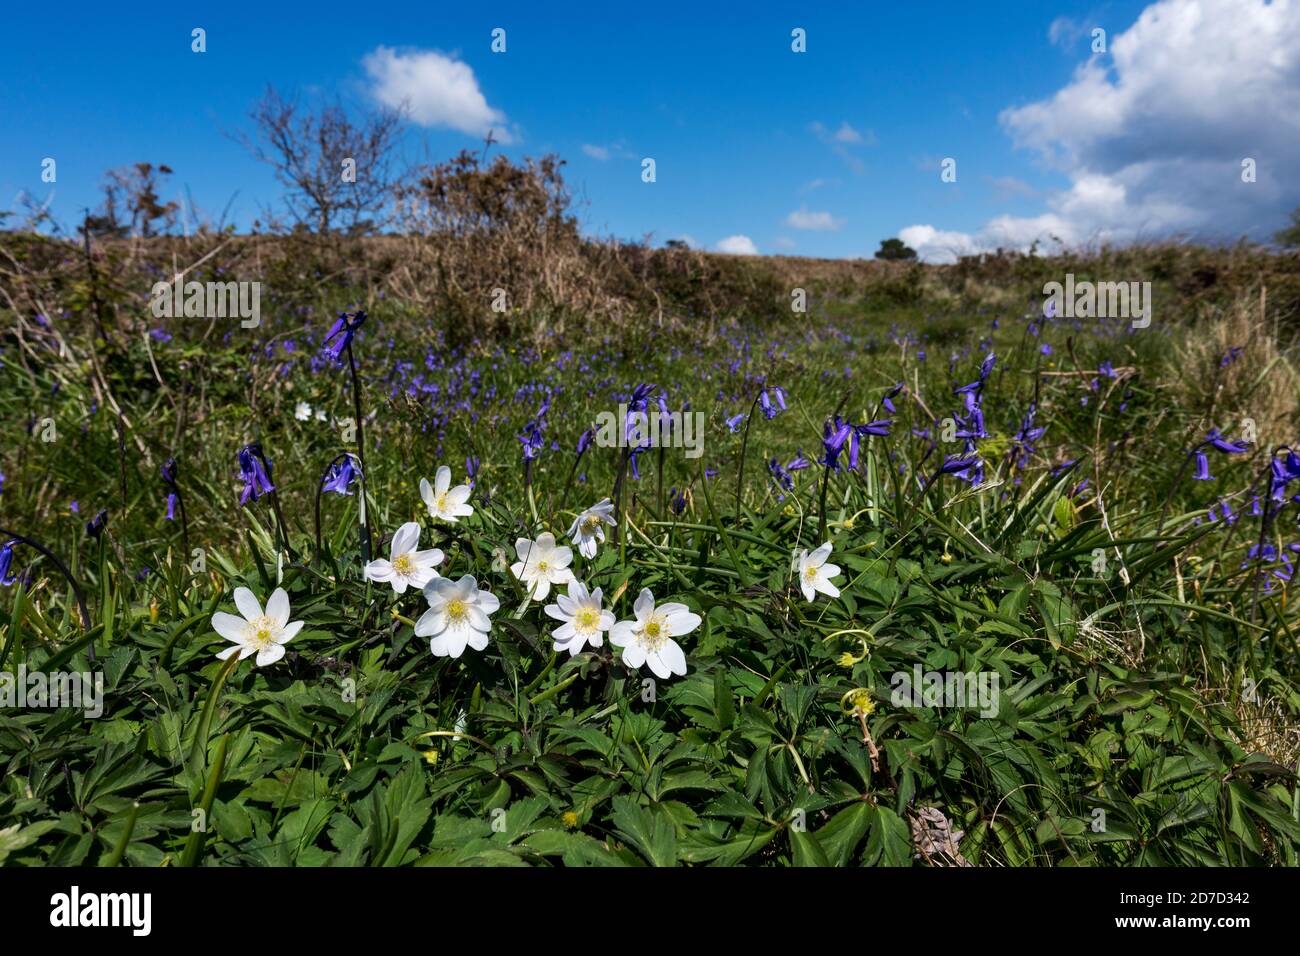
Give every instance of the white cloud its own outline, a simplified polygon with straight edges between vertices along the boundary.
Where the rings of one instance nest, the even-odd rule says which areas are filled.
[[[1088,28],[1082,23],[1065,16],[1059,16],[1049,24],[1048,36],[1049,42],[1053,45],[1068,49],[1081,37],[1088,32]]]
[[[603,162],[609,160],[611,155],[610,151],[607,147],[583,143],[581,148],[584,154],[592,158]]]
[[[744,235],[731,235],[718,242],[715,248],[719,252],[737,255],[758,255],[759,251],[751,239]]]
[[[1076,70],[1070,82],[1048,99],[1005,110],[999,119],[1017,146],[1033,150],[1070,180],[1070,186],[1045,197],[1046,211],[1030,218],[998,216],[973,235],[947,232],[928,226],[911,226],[918,241],[936,251],[968,243],[981,250],[1014,244],[1021,248],[1054,236],[1071,245],[1095,241],[1117,242],[1176,235],[1206,239],[1269,238],[1300,200],[1300,3],[1286,0],[1162,0],[1146,8],[1132,26],[1109,40],[1110,62],[1093,55]],[[1242,160],[1256,160],[1257,182],[1242,182]]]
[[[841,125],[833,137],[837,142],[855,144],[863,142],[863,138],[861,134],[850,125],[847,121],[843,121]]]
[[[842,227],[844,220],[834,218],[830,212],[822,211],[810,211],[805,206],[791,212],[786,216],[785,225],[795,229],[814,231],[834,231]]]
[[[495,141],[505,144],[512,142],[505,114],[490,106],[480,89],[472,69],[466,64],[438,52],[417,50],[402,52],[380,46],[363,58],[362,63],[372,81],[371,94],[381,103],[393,109],[406,109],[411,120],[420,125],[430,127],[445,127],[482,137],[492,130]]]

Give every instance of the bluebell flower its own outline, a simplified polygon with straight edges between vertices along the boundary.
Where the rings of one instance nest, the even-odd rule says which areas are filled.
[[[576,447],[576,453],[579,455],[583,454],[593,440],[595,433],[593,429],[589,428],[581,434]]]
[[[843,421],[837,414],[833,422],[828,419],[824,426],[823,446],[825,453],[824,462],[827,466],[838,470],[838,459],[846,444],[855,433],[850,423]]]
[[[1216,428],[1210,430],[1206,437],[1206,443],[1227,454],[1237,454],[1247,452],[1250,447],[1244,442],[1232,442],[1223,437]]]
[[[365,312],[360,310],[352,314],[341,312],[322,342],[323,350],[337,361],[350,344],[356,332],[368,317]]]
[[[892,399],[898,396],[905,386],[904,383],[900,382],[891,388],[882,399],[883,406],[892,414],[896,414],[897,411]]]
[[[725,419],[725,423],[730,432],[734,434],[738,431],[746,416],[744,413],[740,413]]]
[[[102,509],[92,518],[91,522],[87,522],[85,528],[88,535],[93,538],[99,538],[106,526],[108,518],[108,513],[107,509]]]
[[[17,541],[9,540],[0,549],[0,585],[9,586],[13,584],[17,577],[11,573],[14,555],[12,551]]]
[[[244,484],[240,498],[240,505],[246,505],[249,500],[257,501],[262,495],[275,491],[272,476],[272,463],[263,454],[260,444],[252,443],[241,448],[238,454],[241,480]]]
[[[322,485],[322,492],[333,492],[340,495],[348,496],[352,495],[351,486],[357,477],[358,471],[356,463],[352,455],[348,454],[332,465]]]
[[[759,401],[760,408],[766,419],[770,420],[775,418],[782,411],[787,409],[784,390],[776,385],[770,388],[766,387],[760,392]]]

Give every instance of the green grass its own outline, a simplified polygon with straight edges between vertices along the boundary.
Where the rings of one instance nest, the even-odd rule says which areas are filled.
[[[1268,467],[1269,449],[1211,459],[1215,483],[1187,480],[1191,427],[1234,427],[1170,405],[1162,367],[1186,330],[1049,329],[1034,338],[1016,314],[932,314],[899,306],[834,306],[831,316],[682,339],[644,328],[598,340],[542,336],[543,349],[506,344],[455,357],[439,348],[435,322],[393,304],[376,307],[354,346],[363,381],[369,524],[385,541],[402,521],[422,521],[421,546],[445,550],[444,576],[472,574],[501,600],[486,651],[436,659],[412,627],[426,600],[362,580],[357,497],[323,496],[323,552],[314,549],[317,477],[352,438],[333,424],[294,417],[301,401],[337,420],[353,414],[346,370],[309,367],[315,347],[296,319],[276,314],[256,332],[174,323],[171,342],[147,340],[140,320],[98,342],[86,317],[55,320],[63,354],[46,328],[3,343],[3,527],[37,538],[67,562],[90,603],[95,664],[61,575],[23,545],[14,552],[32,580],[3,591],[3,669],[104,671],[104,716],[88,720],[77,710],[0,709],[0,856],[9,864],[177,865],[593,864],[918,865],[961,858],[977,865],[1296,865],[1300,823],[1296,768],[1297,618],[1287,583],[1257,595],[1256,567],[1240,567],[1260,523],[1195,523],[1220,496],[1239,495]],[[624,620],[642,587],[700,613],[703,625],[682,639],[689,672],[667,681],[625,668],[611,645],[571,658],[551,651],[552,621],[493,556],[547,529],[563,540],[575,511],[611,494],[622,460],[619,450],[591,448],[564,497],[579,433],[641,381],[708,417],[703,457],[648,451],[624,482],[622,535],[574,568]],[[305,625],[277,665],[224,667],[210,619],[244,585],[264,600],[278,584]],[[972,380],[987,347],[999,355],[985,392],[987,481],[974,490],[952,476],[924,484],[946,451],[910,434],[962,409],[952,386]],[[864,441],[860,470],[829,476],[815,462],[783,492],[765,462],[821,454],[822,423],[837,410],[854,421],[894,417],[892,436]],[[914,669],[997,675],[999,711],[894,704],[890,682]],[[461,482],[469,454],[481,459],[473,516],[454,526],[431,522],[416,487],[444,463]],[[237,449],[256,439],[272,460],[290,556],[268,499],[238,506]],[[792,555],[831,540],[842,597],[806,602],[791,576]],[[762,379],[789,392],[788,410],[750,423],[742,500],[735,496],[743,437],[723,420],[750,407]],[[516,436],[541,403],[551,388],[545,450],[526,479]],[[1034,396],[1045,434],[1025,468],[1012,468],[1005,452]],[[188,516],[189,556],[177,522],[166,522],[158,467],[174,455]],[[938,808],[958,841],[914,839],[922,808]],[[1291,505],[1266,532],[1279,548],[1296,538]],[[1048,373],[1097,370],[1103,360],[1135,371],[1120,380]],[[887,388],[902,381],[896,417],[877,411]],[[107,534],[92,540],[83,523],[107,507]],[[686,496],[680,515],[668,506],[671,488]],[[328,318],[307,317],[318,341]]]

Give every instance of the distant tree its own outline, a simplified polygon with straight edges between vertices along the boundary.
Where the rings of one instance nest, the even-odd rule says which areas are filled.
[[[686,250],[690,248],[689,244],[685,240],[674,238],[675,239],[670,239],[665,242],[665,248],[672,250]]]
[[[1300,248],[1300,207],[1291,213],[1291,221],[1289,225],[1275,234],[1275,241],[1280,245],[1286,248]]]
[[[172,175],[172,169],[164,164],[154,165],[146,161],[108,171],[102,188],[104,196],[99,209],[86,219],[85,227],[94,235],[119,237],[130,235],[149,237],[165,232],[174,226],[179,205],[176,201],[162,202],[159,197],[160,177]]]
[[[269,87],[250,115],[257,129],[257,139],[242,135],[240,140],[256,159],[271,165],[280,184],[286,189],[285,202],[294,227],[310,227],[323,234],[336,229],[358,234],[377,230],[376,217],[380,217],[398,179],[391,168],[402,114],[386,109],[353,123],[340,105],[327,105],[315,113],[307,112]]]
[[[880,248],[875,254],[875,258],[885,260],[911,260],[917,257],[916,251],[906,245],[898,238],[889,238],[881,242]]]

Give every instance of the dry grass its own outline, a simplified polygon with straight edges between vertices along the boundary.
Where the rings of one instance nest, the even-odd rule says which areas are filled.
[[[1174,351],[1164,373],[1181,407],[1204,411],[1203,427],[1220,427],[1235,434],[1247,430],[1246,421],[1253,421],[1259,446],[1267,449],[1281,444],[1295,444],[1300,420],[1300,374],[1296,369],[1296,341],[1285,330],[1280,313],[1269,308],[1267,290],[1242,292],[1226,307],[1206,307]],[[1233,349],[1242,348],[1239,358],[1224,365],[1224,358]]]

